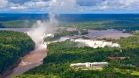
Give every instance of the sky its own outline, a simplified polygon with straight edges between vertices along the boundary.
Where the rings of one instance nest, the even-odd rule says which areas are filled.
[[[57,13],[139,13],[139,0],[0,0],[0,13],[48,13],[52,12]]]

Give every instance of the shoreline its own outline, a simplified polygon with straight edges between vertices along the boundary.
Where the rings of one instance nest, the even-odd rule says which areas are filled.
[[[22,56],[18,61],[5,72],[2,74],[1,75],[2,78],[6,78],[4,77],[7,76],[12,73],[14,68],[16,68],[21,61]]]
[[[22,74],[28,71],[29,70],[39,66],[42,64],[43,64],[43,60],[47,55],[47,49],[45,48],[38,48],[36,49],[35,49],[32,51],[26,54],[22,57],[20,59],[15,65],[10,68],[12,69],[7,70],[2,76],[2,78],[11,78]]]

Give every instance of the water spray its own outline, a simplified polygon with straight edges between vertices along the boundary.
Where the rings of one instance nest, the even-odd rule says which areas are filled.
[[[58,19],[57,21],[56,17],[60,11],[65,11],[73,9],[73,6],[75,9],[76,5],[76,0],[50,0],[49,3],[49,8],[48,6],[49,10],[48,9],[49,20],[47,21],[38,21],[34,24],[32,29],[31,30],[27,32],[29,36],[33,39],[36,44],[36,47],[39,47],[40,45],[44,45],[44,39],[46,36],[46,34],[53,34],[57,29],[56,25],[57,27],[58,25]]]

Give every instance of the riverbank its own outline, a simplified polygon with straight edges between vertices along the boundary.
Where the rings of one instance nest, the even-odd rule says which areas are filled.
[[[7,75],[6,73],[3,78],[10,78],[14,77],[18,75],[20,75],[27,71],[40,65],[43,64],[43,60],[47,55],[47,49],[43,47],[44,48],[40,47],[38,48],[33,51],[29,52],[30,53],[21,58],[21,60],[18,64],[17,62],[17,66],[8,72],[7,71]]]

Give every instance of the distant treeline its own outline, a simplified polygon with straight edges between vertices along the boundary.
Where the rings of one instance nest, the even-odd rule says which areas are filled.
[[[60,15],[56,15],[56,19],[60,22],[60,26],[67,27],[65,26],[70,27],[68,26],[72,27],[75,27],[81,29],[111,29],[116,29],[128,31],[139,30],[139,14],[62,14]],[[37,20],[48,20],[49,17],[48,14],[0,14],[0,28],[17,28],[32,27],[32,26],[36,21]]]
[[[24,14],[20,13],[22,14],[18,13],[20,14],[16,13],[18,14],[14,13],[10,14],[12,13],[0,13],[0,21],[8,21],[21,20],[40,20],[44,18],[44,19],[48,19],[48,14],[25,14],[27,13]]]
[[[129,19],[127,20],[131,19],[130,20],[134,19],[139,18],[139,14],[57,14],[56,17],[58,20],[66,22],[75,22],[90,21],[96,21],[100,20],[98,21],[107,20],[124,20]],[[48,20],[49,16],[47,13],[40,14],[38,13],[39,14],[27,13],[0,13],[0,21],[4,21],[19,20],[33,20],[31,19],[36,20]]]

